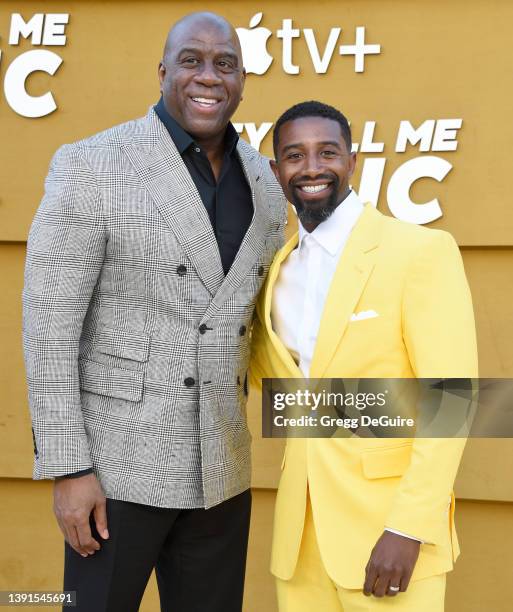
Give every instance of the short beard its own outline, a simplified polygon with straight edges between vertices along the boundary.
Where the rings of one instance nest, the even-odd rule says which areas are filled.
[[[292,189],[292,203],[296,210],[297,215],[303,226],[313,224],[319,225],[318,224],[328,219],[337,207],[339,203],[339,181],[333,181],[332,193],[323,201],[312,207],[304,203],[297,194],[296,189]]]

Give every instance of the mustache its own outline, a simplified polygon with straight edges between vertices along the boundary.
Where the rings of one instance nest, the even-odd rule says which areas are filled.
[[[309,175],[303,175],[299,177],[294,177],[288,184],[295,187],[298,183],[313,181],[325,180],[330,181],[337,181],[338,178],[337,175],[329,173],[331,174],[321,174],[314,177]]]

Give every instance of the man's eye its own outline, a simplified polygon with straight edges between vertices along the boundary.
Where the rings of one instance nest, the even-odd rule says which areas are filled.
[[[287,159],[300,159],[301,155],[301,153],[290,153],[287,155]]]
[[[183,61],[182,59],[183,63],[189,64],[191,64],[193,65],[198,63],[198,59],[197,58],[189,57],[190,58],[185,58]]]
[[[322,155],[326,157],[332,157],[336,155],[336,152],[331,150],[325,150],[321,152]]]
[[[218,67],[222,70],[225,71],[233,70],[234,67],[233,66],[231,62],[225,60],[221,60],[217,62]]]

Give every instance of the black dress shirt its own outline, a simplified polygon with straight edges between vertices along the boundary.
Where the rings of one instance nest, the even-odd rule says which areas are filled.
[[[191,135],[183,129],[167,110],[161,97],[154,110],[168,131],[190,174],[209,216],[217,241],[224,273],[228,272],[236,256],[253,217],[253,207],[251,191],[244,174],[236,148],[239,136],[231,123],[227,126],[224,143],[224,155],[220,174],[217,182],[207,157]]]

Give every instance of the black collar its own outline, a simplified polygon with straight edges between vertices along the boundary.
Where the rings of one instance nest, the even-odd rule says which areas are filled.
[[[159,101],[154,107],[155,112],[166,128],[174,143],[178,151],[181,155],[193,144],[198,147],[191,135],[183,129],[179,123],[175,120],[167,110],[164,104],[162,96]],[[224,144],[225,154],[230,155],[232,154],[238,142],[239,137],[232,123],[230,121],[226,128]]]

